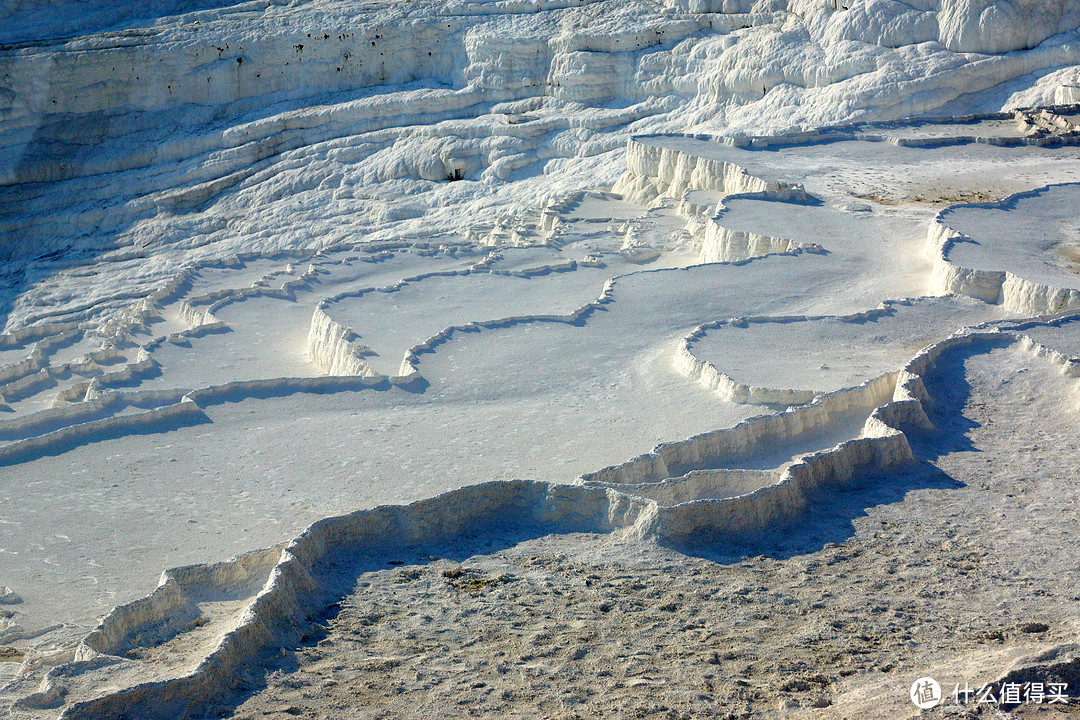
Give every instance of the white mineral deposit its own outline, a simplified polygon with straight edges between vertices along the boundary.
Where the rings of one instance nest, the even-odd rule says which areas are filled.
[[[215,0],[0,0],[0,717],[21,720],[376,718],[1069,718],[1080,701],[1080,503],[1080,50],[1080,4],[1068,0]]]

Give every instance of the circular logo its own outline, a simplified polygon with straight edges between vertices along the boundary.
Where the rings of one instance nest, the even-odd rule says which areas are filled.
[[[910,696],[913,703],[920,709],[929,709],[938,705],[942,701],[941,689],[939,685],[933,678],[927,677],[921,677],[912,684],[910,691]]]

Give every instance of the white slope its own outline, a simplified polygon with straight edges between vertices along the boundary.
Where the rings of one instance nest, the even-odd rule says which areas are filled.
[[[680,541],[746,533],[801,517],[809,496],[912,461],[908,438],[932,429],[925,381],[944,352],[990,353],[1007,344],[1071,378],[1076,371],[1073,319],[1030,318],[1072,308],[1079,288],[1059,252],[1050,278],[1044,260],[1065,243],[1071,184],[1080,172],[1075,111],[996,113],[1070,94],[1080,56],[1073,3],[670,0],[220,3],[48,3],[8,1],[0,11],[0,453],[0,582],[23,599],[0,618],[0,642],[27,663],[0,662],[0,698],[16,717],[170,716],[189,703],[195,713],[227,686],[238,663],[257,662],[287,618],[335,595],[321,566],[397,543],[441,542],[450,533],[521,519],[541,533],[577,530]],[[142,602],[161,569],[189,563]],[[911,114],[992,114],[907,123]],[[984,244],[973,257],[960,232]]]
[[[799,512],[787,489],[824,477],[848,477],[866,465],[880,469],[910,457],[897,427],[924,427],[918,377],[942,350],[970,340],[947,341],[912,359],[920,349],[965,326],[1001,316],[1002,308],[959,297],[892,302],[883,310],[864,311],[930,283],[921,240],[857,231],[878,216],[908,226],[932,222],[933,205],[903,194],[885,204],[856,197],[834,176],[828,184],[801,184],[802,203],[757,197],[719,197],[724,208],[789,205],[791,213],[823,214],[833,231],[823,238],[812,222],[790,223],[793,236],[813,232],[825,251],[778,254],[739,262],[664,268],[704,237],[694,236],[700,205],[684,202],[680,240],[650,265],[627,263],[613,211],[569,203],[554,211],[558,247],[476,252],[463,246],[344,249],[299,258],[253,258],[191,267],[149,301],[136,305],[115,328],[140,358],[87,386],[87,400],[71,395],[52,411],[16,415],[5,423],[4,473],[20,490],[5,495],[5,521],[20,530],[2,546],[17,562],[5,566],[4,579],[24,598],[8,641],[69,621],[71,626],[20,642],[35,652],[64,647],[112,604],[139,596],[161,568],[282,542],[319,517],[389,502],[409,503],[472,483],[521,477],[566,484],[581,474],[588,482],[656,502],[665,533],[680,537],[723,531]],[[439,327],[436,338],[414,348],[399,377],[378,376],[366,339],[422,336]],[[698,357],[683,337],[736,335],[771,326],[805,332],[799,339],[774,331],[752,340],[733,339]],[[724,395],[708,379],[707,366],[783,397]],[[1027,162],[1013,147],[990,148],[1001,167],[984,178],[991,187]],[[922,170],[929,182],[950,176],[953,166],[937,141]],[[1050,152],[1043,181],[1068,173],[1077,153],[1067,146]],[[351,309],[337,335],[321,335],[320,308]],[[536,289],[477,296],[475,281]],[[618,223],[645,218],[653,211],[628,203],[618,207]],[[330,358],[354,375],[321,376],[316,357]],[[163,315],[189,328],[168,337],[153,337]],[[810,404],[772,415],[746,401]],[[772,233],[777,216],[751,212],[747,220]],[[777,183],[791,187],[782,156],[774,154]],[[844,379],[823,383],[821,365],[832,362]],[[409,296],[398,308],[362,312],[366,302],[392,303]],[[80,696],[77,665],[63,686]],[[568,291],[576,282],[584,294],[576,307]],[[880,263],[889,252],[912,263]],[[229,267],[235,269],[238,287],[229,288]]]

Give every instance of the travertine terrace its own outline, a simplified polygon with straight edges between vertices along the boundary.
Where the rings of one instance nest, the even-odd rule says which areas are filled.
[[[1070,2],[730,0],[512,0],[426,3],[177,1],[161,6],[31,1],[0,4],[0,612],[0,707],[13,718],[358,717],[912,717],[911,681],[932,674],[944,684],[1071,679],[1080,624],[1075,598],[1080,351],[1080,234],[1075,211],[1080,183],[1080,13]]]

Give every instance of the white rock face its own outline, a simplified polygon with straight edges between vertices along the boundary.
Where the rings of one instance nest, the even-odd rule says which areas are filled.
[[[1034,0],[918,0],[909,3],[898,0],[849,0],[838,4],[847,8],[829,13],[828,3],[812,2],[792,2],[792,10],[808,16],[819,34],[814,36],[827,43],[851,40],[890,47],[936,42],[955,52],[996,54],[1033,48],[1054,35],[1076,29],[1080,16],[1080,8],[1066,0],[1039,1]]]
[[[802,518],[812,495],[904,470],[934,434],[928,379],[955,349],[979,354],[1004,345],[1073,379],[1078,364],[1071,317],[1035,318],[1080,307],[1071,217],[1080,165],[1077,111],[1002,113],[1022,104],[1071,97],[1080,77],[1080,8],[1069,2],[913,0],[448,0],[439,3],[175,1],[157,4],[2,0],[0,22],[0,458],[6,488],[0,520],[2,639],[31,658],[18,674],[0,664],[0,704],[27,718],[193,713],[290,636],[293,619],[335,599],[338,561],[518,521],[541,533],[589,532],[632,542],[708,541]],[[942,121],[904,120],[940,111]]]

